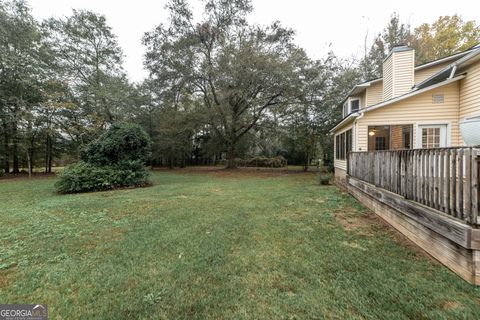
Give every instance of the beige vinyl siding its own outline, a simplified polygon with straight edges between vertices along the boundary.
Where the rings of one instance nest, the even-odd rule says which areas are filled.
[[[365,106],[371,106],[379,103],[383,101],[383,81],[379,81],[370,85],[366,90]]]
[[[404,94],[410,91],[414,84],[414,50],[410,50],[406,51],[393,53],[393,70],[394,74],[393,89],[393,98]]]
[[[466,118],[480,115],[480,62],[477,62],[465,70],[467,74],[465,78],[461,80],[460,85],[460,121],[462,121]]]
[[[357,151],[368,151],[368,126],[383,125],[400,125],[413,124],[413,146],[416,146],[416,139],[417,135],[416,130],[417,125],[422,124],[449,124],[448,131],[447,133],[450,137],[450,143],[455,146],[460,144],[459,137],[458,117],[459,115],[459,83],[456,82],[401,101],[365,113],[363,117],[357,120],[356,127],[356,131]],[[431,96],[435,94],[444,94],[444,104],[434,104]]]
[[[366,90],[365,95],[365,106],[371,106],[383,102],[383,80],[372,83]],[[425,68],[419,70],[415,70],[414,75],[414,84],[417,84],[423,81],[435,73],[439,72],[439,71],[448,66],[449,62]]]
[[[353,124],[350,124],[335,132],[334,137],[334,167],[337,168],[347,171],[347,160],[340,160],[336,159],[336,147],[337,149],[336,140],[336,136],[351,129],[352,129],[352,137],[353,143],[352,150],[355,150],[355,139],[356,133],[353,127]]]
[[[443,69],[449,65],[449,63],[445,63],[437,65],[436,65],[418,70],[415,71],[414,78],[414,83],[417,84],[425,80],[429,77]]]
[[[393,61],[392,57],[389,57],[383,64],[383,99],[384,101],[392,98],[393,96]]]

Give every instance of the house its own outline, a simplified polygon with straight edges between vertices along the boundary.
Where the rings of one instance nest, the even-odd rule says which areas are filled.
[[[355,85],[343,102],[343,118],[331,131],[334,137],[334,155],[335,177],[338,182],[344,182],[346,177],[347,163],[346,159],[349,151],[368,151],[459,146],[465,145],[460,130],[460,122],[480,116],[480,46],[476,46],[466,51],[427,63],[415,66],[415,51],[407,46],[399,46],[393,48],[383,63],[383,77]]]
[[[480,145],[480,61],[480,45],[469,50],[427,63],[415,66],[415,51],[407,46],[394,47],[383,62],[383,77],[355,85],[342,104],[343,118],[331,131],[334,136],[335,178],[359,201],[432,256],[470,283],[480,286]]]

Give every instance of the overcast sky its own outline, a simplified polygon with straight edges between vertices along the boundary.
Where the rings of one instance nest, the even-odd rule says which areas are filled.
[[[431,22],[441,15],[452,15],[457,13],[467,20],[478,20],[478,1],[441,1],[401,0],[394,3],[387,1],[349,1],[333,0],[329,1],[311,0],[252,0],[255,10],[250,20],[257,23],[268,24],[275,20],[281,21],[283,25],[295,29],[297,42],[313,58],[321,58],[331,49],[337,54],[343,56],[357,56],[361,54],[365,36],[368,30],[370,38],[386,25],[392,12],[398,12],[403,22],[416,26],[424,22]],[[140,81],[148,75],[143,68],[143,60],[144,48],[141,44],[141,38],[144,32],[149,31],[160,23],[165,23],[168,16],[164,8],[166,0],[29,0],[34,16],[39,19],[69,15],[72,9],[88,9],[105,15],[109,24],[118,38],[125,55],[124,67],[132,81]],[[199,0],[190,0],[197,10],[201,8]]]

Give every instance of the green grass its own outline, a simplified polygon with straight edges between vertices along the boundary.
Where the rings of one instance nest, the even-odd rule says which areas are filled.
[[[398,236],[375,219],[349,196],[332,186],[319,187],[314,174],[279,174],[257,173],[258,176],[232,173],[226,174],[157,172],[152,177],[153,187],[74,195],[58,195],[54,193],[52,178],[14,180],[0,182],[0,303],[48,303],[51,319],[304,319],[312,318],[361,319],[477,319],[480,312],[480,290],[462,280],[444,267],[398,240]]]

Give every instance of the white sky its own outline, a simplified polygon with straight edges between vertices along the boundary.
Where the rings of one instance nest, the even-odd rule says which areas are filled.
[[[252,22],[267,24],[275,20],[281,21],[283,25],[295,29],[297,42],[313,58],[321,58],[331,49],[339,56],[359,56],[363,49],[364,39],[368,29],[370,39],[386,25],[393,11],[399,13],[402,21],[416,26],[424,22],[432,22],[441,15],[451,15],[458,13],[466,20],[477,20],[480,24],[480,18],[477,14],[480,7],[477,1],[446,1],[398,0],[393,4],[389,1],[351,1],[331,0],[327,1],[313,0],[252,0],[255,10],[251,17]],[[88,9],[105,15],[109,24],[118,38],[125,55],[124,67],[132,81],[142,81],[148,74],[143,68],[143,55],[145,50],[140,41],[144,32],[151,30],[160,23],[166,23],[168,15],[164,8],[168,0],[29,0],[34,16],[38,19],[70,15],[72,9]],[[195,7],[200,9],[199,0],[189,0]]]

